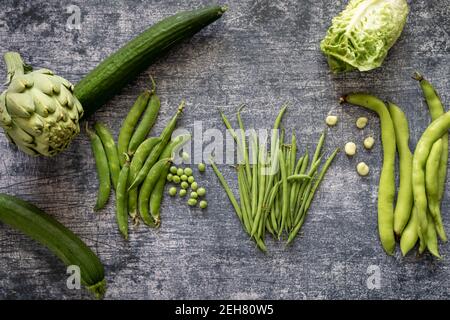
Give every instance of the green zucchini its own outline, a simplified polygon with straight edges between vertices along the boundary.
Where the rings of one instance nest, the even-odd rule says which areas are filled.
[[[23,200],[13,196],[4,194],[0,194],[0,222],[4,223],[20,231],[48,248],[68,266],[75,265],[80,268],[81,278],[81,283],[99,299],[103,297],[106,290],[106,281],[104,275],[104,268],[98,257],[91,250],[88,246],[71,231],[40,209],[33,205]]]
[[[74,93],[84,107],[84,115],[88,116],[96,111],[102,104],[123,87],[140,72],[144,70],[159,57],[172,47],[177,44],[193,35],[222,16],[222,15],[228,8],[224,6],[208,6],[201,9],[190,11],[180,12],[159,22],[142,33],[129,42],[123,47],[111,55],[102,62],[79,82],[75,87]]]

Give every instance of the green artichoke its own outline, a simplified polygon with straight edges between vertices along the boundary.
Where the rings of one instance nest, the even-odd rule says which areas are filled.
[[[55,75],[49,69],[43,69],[32,71],[31,67],[25,64],[19,54],[14,52],[8,52],[4,56],[8,71],[8,89],[0,95],[0,123],[9,139],[20,149],[30,155],[36,155],[53,156],[65,149],[76,135],[80,132],[79,121],[83,114],[83,109],[81,104],[73,94],[74,86],[67,80]]]

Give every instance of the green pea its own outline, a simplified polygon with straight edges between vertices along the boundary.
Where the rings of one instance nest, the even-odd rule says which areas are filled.
[[[179,176],[173,176],[172,181],[173,182],[176,184],[180,183],[181,180]]]
[[[193,172],[194,171],[190,168],[185,168],[184,170],[184,174],[188,176],[188,177],[191,176],[192,176]]]
[[[184,182],[181,182],[181,187],[182,189],[186,189],[190,186],[189,185],[186,181],[182,181]]]
[[[187,181],[188,180],[188,176],[184,174],[182,175],[180,176],[182,177],[180,177],[182,181]]]
[[[198,185],[197,182],[193,182],[191,185],[191,189],[195,191],[196,190],[198,189]]]
[[[207,193],[206,192],[205,188],[201,187],[199,188],[198,188],[197,192],[198,196],[203,196]]]
[[[198,193],[194,191],[192,193],[191,191],[190,197],[194,199],[197,199],[198,197]]]
[[[179,192],[179,196],[182,197],[186,196],[187,192],[187,190],[185,189],[181,189]]]
[[[182,176],[184,174],[184,170],[182,168],[178,168],[177,171],[177,173],[175,173],[179,176]]]
[[[177,193],[177,188],[175,187],[171,187],[169,190],[169,195],[171,196],[175,196]]]
[[[177,167],[175,166],[171,166],[170,169],[170,173],[175,174],[177,174]]]
[[[207,205],[207,201],[203,200],[201,202],[200,200],[199,206],[201,209],[205,209],[206,208],[208,204]]]
[[[193,198],[190,198],[187,203],[188,203],[189,206],[195,206],[197,204],[197,200]]]
[[[198,169],[200,172],[204,172],[206,169],[206,165],[203,163],[199,163],[198,165]]]
[[[195,180],[194,176],[189,176],[187,181],[188,181],[189,184],[192,184]]]
[[[173,180],[173,176],[170,172],[167,176],[167,181],[171,182]]]

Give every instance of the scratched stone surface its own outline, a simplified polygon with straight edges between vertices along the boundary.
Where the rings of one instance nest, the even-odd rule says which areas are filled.
[[[443,261],[437,261],[427,254],[418,258],[414,253],[402,258],[398,246],[394,257],[387,256],[381,248],[377,234],[377,188],[382,153],[378,120],[374,114],[358,108],[338,104],[338,96],[350,91],[369,91],[386,100],[393,100],[405,110],[411,126],[411,148],[415,145],[430,119],[418,85],[410,76],[419,69],[434,83],[447,107],[450,103],[450,51],[449,47],[450,1],[409,1],[411,11],[404,31],[381,68],[365,73],[331,74],[318,46],[333,18],[346,5],[344,0],[297,1],[293,0],[228,0],[229,10],[223,18],[167,53],[120,92],[89,120],[105,122],[116,134],[131,105],[141,90],[149,85],[148,75],[156,77],[162,104],[161,112],[152,134],[160,132],[182,98],[187,100],[187,109],[179,125],[192,132],[196,121],[201,121],[203,130],[214,129],[225,131],[218,112],[219,107],[235,122],[235,110],[240,103],[247,103],[242,116],[248,127],[270,128],[282,102],[289,102],[290,106],[283,122],[289,133],[294,129],[301,144],[300,151],[313,147],[324,127],[324,118],[331,113],[339,117],[339,125],[329,130],[325,148],[326,153],[348,141],[356,142],[360,150],[351,160],[341,153],[332,166],[316,196],[301,234],[292,246],[286,248],[284,243],[267,239],[268,254],[260,253],[244,232],[221,186],[210,168],[202,175],[196,173],[198,182],[208,189],[209,210],[189,209],[181,199],[164,199],[162,206],[162,227],[155,231],[142,226],[132,228],[129,241],[122,240],[116,228],[113,196],[106,209],[97,214],[93,213],[97,187],[95,165],[86,134],[80,134],[65,152],[53,158],[31,158],[16,150],[0,132],[0,192],[13,194],[35,203],[74,231],[96,252],[104,263],[108,284],[107,299],[322,299],[426,298],[448,299],[450,295],[450,245],[440,244]],[[159,1],[103,1],[99,0],[47,1],[3,0],[0,21],[1,54],[8,50],[19,50],[26,61],[35,66],[47,67],[73,82],[77,82],[104,58],[148,26],[180,10],[195,8],[210,2],[181,0]],[[84,290],[69,290],[66,285],[66,267],[45,248],[0,223],[0,299],[92,299]],[[67,28],[72,4],[81,10],[81,30]],[[450,188],[448,188],[442,206],[445,227],[450,230]],[[221,165],[221,169],[235,193],[237,186],[233,167]],[[380,271],[380,289],[369,289],[366,284],[374,268]],[[364,160],[371,168],[370,176],[362,178],[355,173],[355,165]],[[361,148],[363,137],[373,135],[377,143],[371,152]],[[353,125],[358,116],[368,116],[369,124],[363,131]]]

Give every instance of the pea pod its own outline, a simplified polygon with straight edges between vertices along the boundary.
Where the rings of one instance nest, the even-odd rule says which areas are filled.
[[[180,104],[176,113],[172,118],[164,129],[160,136],[161,142],[153,149],[148,157],[145,162],[143,166],[132,183],[129,189],[131,190],[141,184],[147,177],[149,172],[152,167],[157,161],[170,139],[173,132],[175,128],[179,117],[182,113],[184,109],[185,103],[183,100],[181,104]]]
[[[400,183],[394,214],[394,231],[397,236],[400,237],[406,225],[410,219],[413,205],[412,180],[412,160],[413,156],[409,148],[409,129],[407,120],[405,115],[401,109],[393,103],[389,103],[388,105],[395,132],[396,144],[399,156]]]
[[[128,185],[130,185],[133,181],[142,167],[146,159],[152,150],[161,140],[159,137],[151,137],[142,142],[136,151],[133,157],[130,165],[130,169],[128,179]],[[138,191],[136,187],[128,191],[128,211],[131,218],[136,222],[138,211]]]
[[[120,171],[120,167],[119,158],[116,145],[113,137],[111,133],[106,126],[100,123],[96,123],[94,126],[96,132],[102,142],[107,157],[110,174],[111,178],[114,188],[118,188],[117,187]]]
[[[170,168],[166,166],[161,173],[159,179],[150,195],[150,213],[155,223],[155,227],[159,227],[161,219],[160,218],[160,208],[167,179],[166,178]],[[178,136],[171,141],[166,147],[162,153],[160,158],[163,159],[172,157],[173,159],[175,156],[175,154],[181,146],[187,142],[191,138],[190,134]]]
[[[138,200],[139,204],[139,212],[144,223],[151,227],[157,227],[156,221],[151,218],[149,210],[149,204],[150,196],[158,180],[165,168],[169,168],[171,164],[172,159],[168,158],[160,160],[152,167],[140,189],[139,194]]]
[[[156,86],[152,77],[153,87],[149,101],[147,106],[143,114],[140,122],[132,136],[128,146],[128,153],[131,157],[140,145],[143,142],[155,123],[160,109],[160,100],[156,93]]]
[[[417,211],[415,207],[413,207],[410,219],[408,222],[401,235],[400,241],[400,245],[401,251],[404,257],[413,247],[414,247],[417,242],[418,238],[418,226]]]
[[[91,141],[91,145],[95,160],[96,164],[99,183],[99,185],[96,204],[94,208],[96,211],[101,209],[105,206],[108,201],[110,193],[111,187],[110,173],[106,153],[102,143],[100,139],[96,133],[89,130],[88,125],[86,125],[86,130],[89,137]]]
[[[383,149],[383,164],[380,176],[378,194],[378,226],[380,239],[384,249],[388,254],[392,255],[395,248],[394,225],[394,208],[393,204],[395,195],[395,157],[396,147],[395,132],[391,117],[386,106],[382,101],[375,97],[367,94],[357,93],[342,96],[341,101],[366,108],[377,113],[380,119],[381,131],[381,138]]]
[[[123,154],[127,153],[129,144],[135,128],[138,122],[141,115],[144,111],[149,101],[151,94],[150,90],[146,90],[142,93],[141,93],[128,113],[125,119],[119,132],[118,141],[118,151],[120,163],[122,166],[126,160]]]
[[[426,162],[425,169],[425,182],[426,190],[429,212],[434,221],[434,225],[436,228],[437,232],[442,240],[446,242],[447,238],[442,222],[442,219],[440,211],[439,190],[440,187],[439,182],[439,166],[442,155],[443,143],[442,137],[434,143],[431,149],[430,154]]]
[[[119,230],[125,239],[128,239],[128,217],[127,206],[128,202],[127,189],[127,184],[130,167],[130,163],[128,155],[126,155],[126,161],[121,170],[120,173],[116,190],[116,217],[119,229]]]

